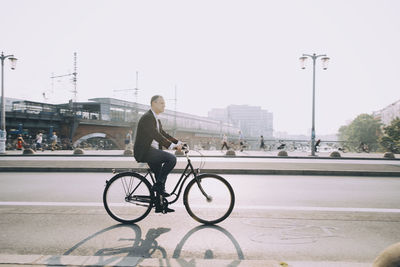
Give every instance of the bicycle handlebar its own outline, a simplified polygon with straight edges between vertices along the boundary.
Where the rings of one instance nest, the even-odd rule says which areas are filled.
[[[182,151],[186,154],[190,153],[189,152],[189,148],[188,144],[183,144],[182,147]]]

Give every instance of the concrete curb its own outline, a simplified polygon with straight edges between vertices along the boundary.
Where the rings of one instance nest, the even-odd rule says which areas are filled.
[[[381,157],[382,158],[372,157],[371,158],[365,157],[345,157],[335,158],[324,156],[314,156],[316,157],[308,156],[290,156],[285,157],[275,156],[265,156],[247,155],[245,156],[241,155],[231,156],[219,155],[221,156],[213,155],[190,155],[190,158],[202,158],[200,157],[209,158],[223,158],[227,159],[238,158],[246,158],[269,159],[316,159],[314,160],[328,159],[333,161],[336,160],[366,160],[389,161],[400,161],[400,158],[389,159]],[[3,157],[19,157],[23,158],[36,157],[82,157],[115,157],[132,158],[134,161],[134,157],[130,155],[117,154],[107,155],[87,154],[83,154],[79,155],[70,153],[72,154],[35,154],[31,155],[15,154],[0,154],[0,159]],[[186,156],[177,155],[178,158]]]
[[[354,176],[377,177],[400,177],[400,172],[382,171],[363,171],[341,170],[301,170],[255,169],[202,169],[201,173],[233,174],[254,175],[303,175],[326,176]],[[82,168],[56,167],[52,168],[48,167],[1,167],[0,172],[71,172],[91,172],[110,173],[114,171],[114,168]],[[146,172],[146,169],[128,168],[118,168],[116,172],[130,171],[141,172]],[[177,168],[172,171],[172,173],[182,173],[183,169]]]
[[[201,172],[204,173],[237,174],[248,175],[306,175],[351,176],[400,177],[400,164],[396,161],[340,161],[329,159],[321,159],[317,162],[314,158],[305,160],[303,159],[267,159],[237,158],[224,158],[212,159],[212,157],[198,158],[192,160],[194,168],[202,167]],[[119,172],[131,170],[141,172],[145,172],[148,164],[138,163],[131,157],[83,157],[79,156],[75,157],[23,157],[6,157],[0,159],[0,172],[111,172],[115,170]],[[186,158],[179,157],[174,170],[175,173],[181,173],[187,165]]]

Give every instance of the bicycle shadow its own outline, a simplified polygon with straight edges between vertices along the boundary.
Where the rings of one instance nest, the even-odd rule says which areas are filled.
[[[220,239],[225,239],[233,245],[233,250],[232,254],[234,259],[226,266],[238,266],[244,258],[243,252],[239,244],[230,232],[220,226],[206,225],[201,225],[189,230],[176,246],[172,257],[168,257],[166,249],[158,243],[157,238],[171,230],[170,228],[152,228],[148,230],[143,240],[141,227],[135,224],[130,225],[126,224],[117,224],[101,230],[80,241],[69,249],[62,255],[49,258],[48,263],[52,265],[62,264],[62,256],[69,256],[82,254],[85,250],[92,249],[100,243],[104,242],[104,248],[98,249],[92,254],[98,261],[92,265],[114,265],[139,266],[144,259],[154,258],[158,260],[159,266],[171,266],[170,258],[173,258],[182,267],[196,267],[196,259],[186,255],[185,247],[189,245],[197,247],[198,243],[190,244],[191,240],[195,240],[197,234],[204,240],[208,236],[215,241],[216,232],[221,235]],[[218,258],[217,253],[212,246],[204,249],[204,254],[198,251],[196,255],[201,255],[200,259],[213,259]]]
[[[206,242],[205,238],[210,237],[215,240],[216,233],[211,234],[201,233],[201,234],[197,232],[204,231],[215,231],[222,234],[223,236],[228,238],[228,239],[233,245],[237,259],[235,259],[229,264],[226,266],[234,267],[239,265],[244,258],[244,254],[238,242],[231,233],[224,228],[216,225],[200,225],[187,232],[187,233],[181,240],[177,245],[173,253],[172,258],[176,259],[179,264],[183,267],[192,267],[196,266],[196,260],[194,259],[187,260],[188,257],[182,254],[185,244],[197,233],[201,236],[202,242]],[[218,258],[215,252],[212,248],[209,247],[205,249],[204,254],[201,258],[204,259],[213,259]]]
[[[100,249],[91,255],[98,256],[98,261],[93,265],[114,265],[114,264],[130,266],[137,266],[145,258],[151,258],[157,249],[161,256],[157,255],[160,262],[160,266],[170,266],[168,257],[165,249],[159,246],[156,240],[160,235],[170,231],[170,228],[165,228],[149,229],[146,235],[145,239],[141,239],[142,233],[140,226],[133,224],[117,224],[101,230],[80,241],[69,249],[62,255],[49,258],[47,263],[53,265],[62,265],[62,256],[66,256],[75,254],[79,251],[85,250],[85,246],[88,247],[98,246],[99,241],[93,241],[96,240],[110,240],[110,243],[114,241],[114,246]],[[165,258],[166,263],[162,262]],[[108,236],[113,237],[108,239]]]

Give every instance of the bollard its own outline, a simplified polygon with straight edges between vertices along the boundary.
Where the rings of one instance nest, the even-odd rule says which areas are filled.
[[[330,155],[330,157],[335,158],[341,158],[341,154],[337,151],[333,151]]]
[[[128,156],[132,156],[133,155],[133,151],[128,149],[124,151],[123,155]]]
[[[287,157],[288,155],[288,153],[284,150],[283,150],[279,152],[278,155],[280,157]]]
[[[395,157],[394,153],[390,152],[385,152],[383,157],[387,159],[394,159]]]
[[[182,151],[176,150],[175,153],[176,156],[183,156],[184,154],[184,152]]]
[[[29,148],[23,150],[23,155],[30,155],[34,154],[34,153],[33,149]]]
[[[235,151],[231,149],[229,149],[226,153],[225,155],[229,157],[235,157],[236,155]]]
[[[84,150],[80,148],[76,148],[73,153],[75,155],[80,155],[84,154]]]

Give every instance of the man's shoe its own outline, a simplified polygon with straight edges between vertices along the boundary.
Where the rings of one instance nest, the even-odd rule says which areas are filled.
[[[166,213],[175,212],[175,210],[173,209],[171,209],[167,207],[166,206],[165,211]]]
[[[171,209],[167,207],[163,209],[162,207],[156,207],[155,209],[155,213],[166,213],[175,212],[175,210],[173,209]]]
[[[163,212],[163,208],[161,207],[156,207],[155,209],[155,213],[162,213]]]

